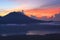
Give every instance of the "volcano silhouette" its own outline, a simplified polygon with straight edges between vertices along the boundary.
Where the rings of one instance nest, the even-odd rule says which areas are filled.
[[[0,17],[0,23],[4,23],[4,24],[8,23],[11,24],[9,23],[14,24],[12,23],[17,24],[30,23],[34,23],[43,22],[41,20],[37,20],[29,17],[24,14],[24,12],[10,12],[9,14],[3,17]]]

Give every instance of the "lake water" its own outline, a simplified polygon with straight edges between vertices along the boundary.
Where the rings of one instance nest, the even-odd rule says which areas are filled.
[[[15,35],[42,35],[54,33],[60,33],[60,24],[48,23],[33,23],[29,24],[0,24],[0,35],[4,36]]]

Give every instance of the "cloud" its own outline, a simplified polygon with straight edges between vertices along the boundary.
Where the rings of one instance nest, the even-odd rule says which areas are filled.
[[[60,0],[55,0],[48,2],[44,5],[41,7],[60,7]]]
[[[55,15],[55,16],[50,17],[52,18],[48,18],[45,16],[41,17],[40,20],[44,20],[48,21],[51,20],[56,21],[60,21],[60,13],[56,14]]]
[[[60,12],[59,14],[55,14],[55,17],[52,19],[55,21],[60,21]]]

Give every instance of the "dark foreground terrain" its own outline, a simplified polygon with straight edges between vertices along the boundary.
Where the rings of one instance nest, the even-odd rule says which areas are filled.
[[[52,34],[40,35],[19,35],[7,36],[0,36],[0,40],[60,40],[60,33],[55,33],[57,34]]]

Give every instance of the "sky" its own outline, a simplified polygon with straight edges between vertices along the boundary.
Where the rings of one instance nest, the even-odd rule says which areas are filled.
[[[0,0],[0,16],[2,16],[6,15],[10,12],[13,11],[17,11],[24,10],[27,16],[28,16],[32,15],[37,17],[38,18],[45,16],[47,16],[47,18],[48,18],[55,15],[56,13],[57,15],[60,11],[60,0]]]
[[[18,7],[24,9],[22,8],[27,9],[32,9],[36,8],[40,8],[44,7],[42,8],[49,7],[56,7],[60,6],[60,0],[0,0],[0,9],[6,9],[17,8]],[[59,6],[56,6],[57,5]]]

